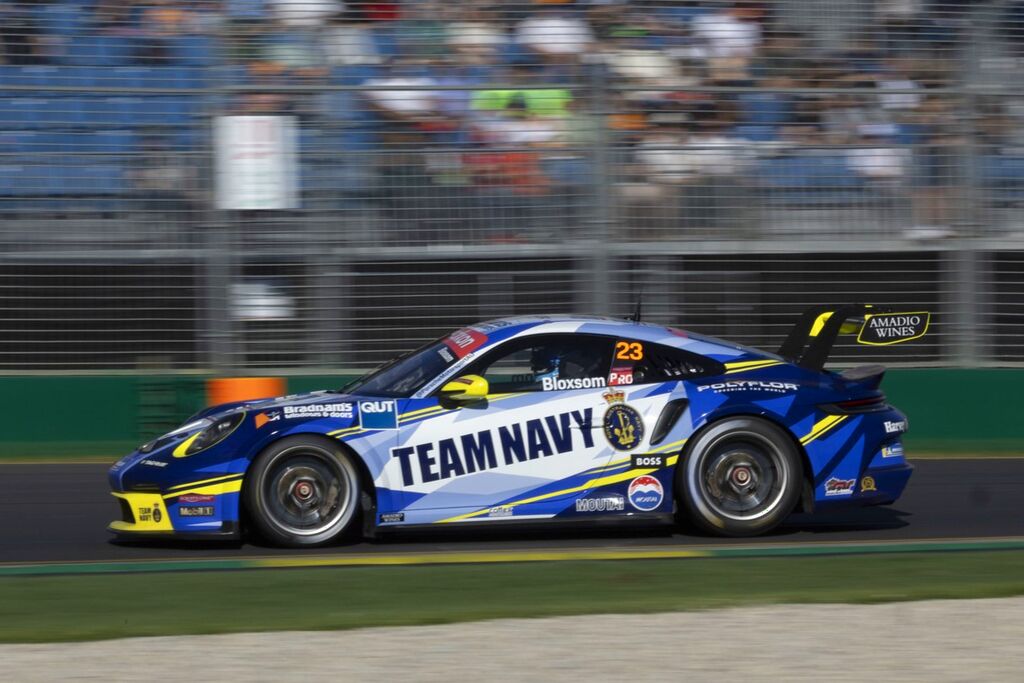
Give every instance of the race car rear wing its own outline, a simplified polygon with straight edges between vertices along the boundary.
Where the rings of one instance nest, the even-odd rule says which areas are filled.
[[[896,312],[892,308],[860,304],[837,306],[819,306],[806,309],[776,353],[802,367],[812,370],[822,370],[839,333],[856,333],[858,343],[876,346],[897,344],[922,337],[926,333],[930,319],[930,312]]]

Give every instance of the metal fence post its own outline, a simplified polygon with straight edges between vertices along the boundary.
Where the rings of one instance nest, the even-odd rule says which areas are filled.
[[[608,86],[605,71],[600,65],[591,65],[589,82],[591,91],[593,138],[593,207],[590,217],[590,234],[582,234],[581,243],[588,245],[586,255],[579,261],[587,276],[578,278],[576,282],[587,283],[590,292],[581,292],[577,300],[585,303],[583,312],[596,315],[608,315],[615,310],[617,302],[612,301],[610,282],[613,266],[611,248],[613,213],[612,193],[614,188],[610,172],[612,143],[608,128]]]

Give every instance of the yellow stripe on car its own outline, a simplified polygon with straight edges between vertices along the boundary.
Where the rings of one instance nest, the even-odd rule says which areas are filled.
[[[815,423],[810,432],[800,439],[800,443],[805,445],[815,440],[840,423],[847,419],[847,415],[829,415]]]
[[[782,361],[774,360],[770,360],[750,361],[746,362],[730,363],[725,364],[726,370],[726,374],[734,374],[749,371],[762,369],[784,364]]]
[[[581,485],[528,498],[494,507],[508,508],[558,497],[620,482],[656,471],[659,468],[635,468],[619,473],[591,479]],[[463,521],[485,515],[490,511],[491,507],[441,520],[437,523],[447,523]],[[645,452],[646,453],[654,453],[663,452],[684,444],[687,439],[682,439]],[[679,454],[668,457],[666,461],[666,466],[673,466],[678,462]],[[605,469],[614,467],[612,465],[607,465]]]
[[[211,495],[220,495],[228,493],[232,493],[240,491],[242,486],[242,479],[240,474],[237,479],[210,484],[169,492],[163,496],[165,499],[176,498],[180,496],[188,494]]]
[[[209,484],[235,478],[241,478],[241,474],[236,473],[195,481],[168,487],[167,491],[172,491]]]

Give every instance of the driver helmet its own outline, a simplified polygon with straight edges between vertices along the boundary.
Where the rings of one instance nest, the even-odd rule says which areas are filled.
[[[531,368],[535,381],[541,381],[546,378],[557,379],[561,362],[561,357],[557,350],[549,347],[534,347],[531,353]]]

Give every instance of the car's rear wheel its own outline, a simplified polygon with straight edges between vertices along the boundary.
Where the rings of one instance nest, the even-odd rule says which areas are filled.
[[[764,533],[779,524],[795,508],[802,485],[802,468],[800,456],[791,438],[776,425],[755,417],[735,417],[716,422],[706,428],[688,445],[677,471],[677,492],[690,520],[703,530],[720,535],[746,536]]]
[[[325,440],[312,436],[293,436],[272,444],[256,458],[248,475],[244,491],[245,505],[259,534],[272,543],[289,547],[306,547],[322,545],[337,539],[354,525],[360,498],[359,475],[349,456],[336,446]]]

